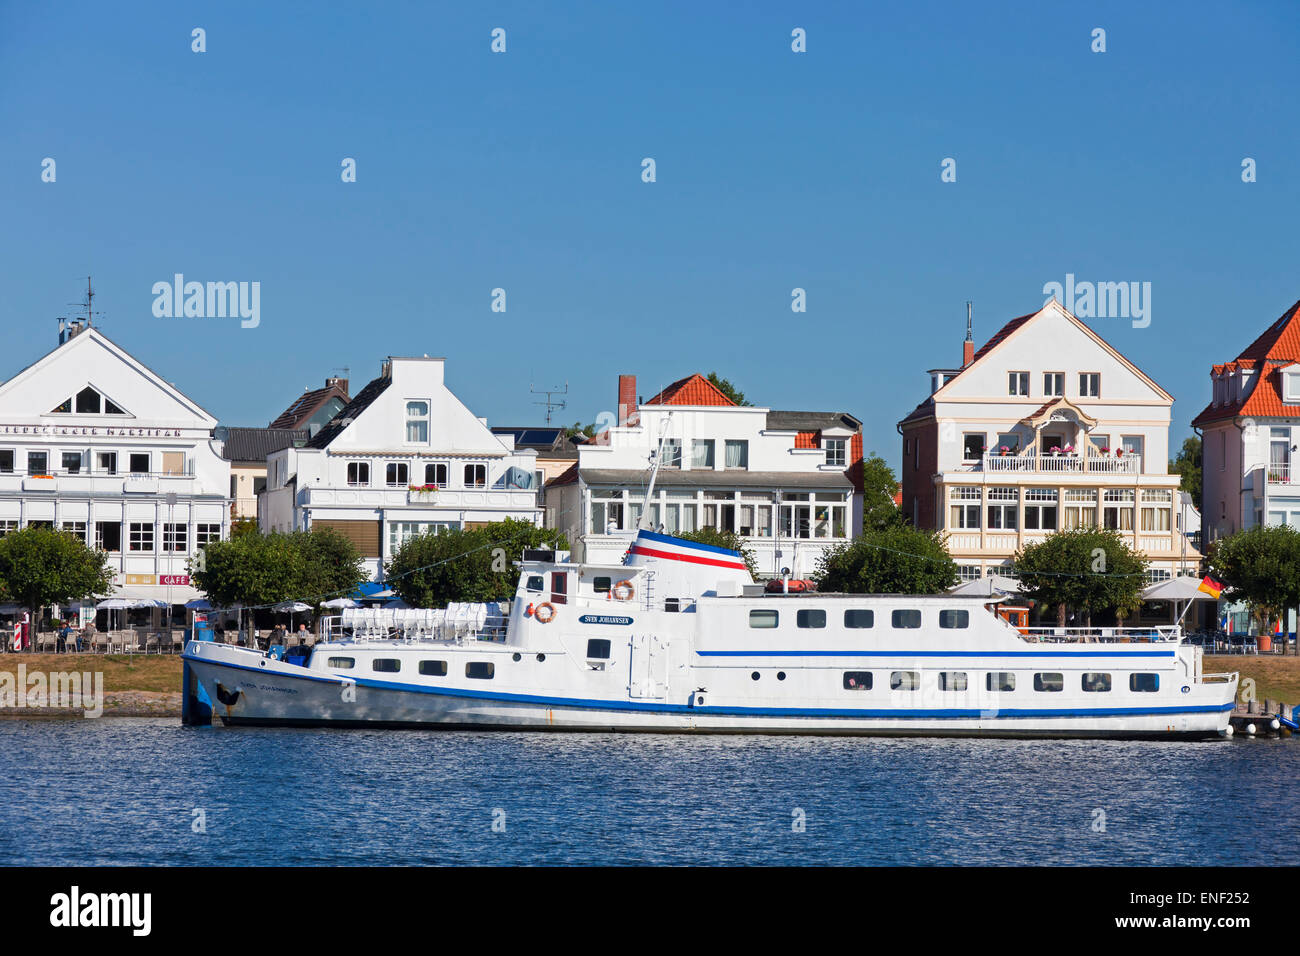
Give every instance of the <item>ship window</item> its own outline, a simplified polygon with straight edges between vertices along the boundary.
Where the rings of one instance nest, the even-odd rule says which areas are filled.
[[[607,593],[611,591],[612,582],[612,578],[607,576],[603,576],[594,578],[594,589],[595,593]]]
[[[826,614],[825,610],[817,609],[802,609],[797,611],[797,627],[802,628],[824,628],[826,625]]]
[[[844,628],[872,628],[874,625],[874,611],[869,609],[848,609],[844,611]]]
[[[587,643],[587,657],[593,659],[609,659],[611,643],[609,639],[589,639]]]
[[[1063,673],[1036,673],[1034,676],[1034,690],[1041,692],[1062,692],[1064,687]]]
[[[1134,673],[1130,675],[1129,682],[1130,690],[1136,692],[1157,692],[1159,689],[1159,675],[1156,673]]]
[[[423,660],[419,662],[418,671],[421,675],[430,676],[445,676],[449,672],[446,660]]]
[[[541,575],[530,575],[527,579],[526,588],[530,591],[540,592],[544,590],[544,577]]]
[[[896,671],[891,673],[890,684],[891,690],[904,690],[913,691],[919,689],[919,672],[913,671]]]
[[[475,679],[493,679],[495,666],[492,662],[468,662],[465,667],[465,677]]]
[[[921,613],[919,609],[900,609],[892,611],[892,627],[899,629],[916,629],[921,627]]]
[[[966,691],[968,687],[968,678],[966,672],[940,672],[938,675],[938,689],[941,691]]]
[[[843,688],[847,690],[863,691],[864,690],[871,690],[873,685],[873,676],[871,672],[853,671],[849,671],[843,673]]]
[[[749,611],[749,624],[751,628],[774,628],[778,627],[779,615],[778,610],[757,609]]]
[[[372,662],[372,670],[376,672],[395,673],[400,671],[400,659],[374,659]]]
[[[939,616],[939,622],[940,628],[951,629],[964,629],[969,627],[969,611],[965,610],[945,609],[940,611]]]
[[[1083,692],[1107,692],[1111,691],[1112,681],[1110,673],[1102,673],[1086,672],[1082,674],[1081,683]]]
[[[1009,692],[1015,690],[1015,674],[1010,672],[991,672],[986,675],[986,689],[991,692]]]
[[[327,659],[327,666],[340,669],[352,669],[355,665],[355,659],[350,657],[331,657]]]

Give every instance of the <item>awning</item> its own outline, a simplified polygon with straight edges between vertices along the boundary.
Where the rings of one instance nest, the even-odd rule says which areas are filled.
[[[994,574],[983,578],[965,582],[950,590],[952,595],[996,597],[1021,593],[1021,588],[1019,582],[1012,578],[1006,576]]]

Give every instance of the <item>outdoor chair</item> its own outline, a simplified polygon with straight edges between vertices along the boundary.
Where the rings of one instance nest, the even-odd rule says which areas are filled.
[[[56,651],[58,642],[57,633],[51,632],[37,634],[35,645],[38,652],[45,650],[52,652]]]
[[[151,650],[161,654],[162,639],[162,635],[155,632],[147,635],[144,648],[147,655]]]
[[[87,638],[87,646],[92,652],[107,653],[110,641],[108,633],[104,632],[96,632]]]

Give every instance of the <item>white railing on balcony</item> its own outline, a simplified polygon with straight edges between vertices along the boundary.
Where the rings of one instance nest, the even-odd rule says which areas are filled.
[[[1271,464],[1264,467],[1267,483],[1289,485],[1295,483],[1300,483],[1300,475],[1290,468],[1289,462],[1282,464]]]
[[[1037,455],[1029,453],[1019,455],[986,453],[981,462],[982,470],[992,473],[1086,473],[1113,474],[1141,474],[1141,457],[1137,455],[1114,456],[1108,455],[1089,455],[1085,457],[1075,453],[1065,453],[1053,454],[1049,452]]]

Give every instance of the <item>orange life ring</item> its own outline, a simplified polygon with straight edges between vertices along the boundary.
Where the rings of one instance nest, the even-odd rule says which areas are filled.
[[[623,580],[614,585],[610,592],[613,598],[622,601],[629,601],[635,596],[635,590],[634,586],[630,580]]]
[[[548,602],[543,602],[537,606],[534,612],[534,616],[535,620],[543,624],[548,623],[555,618],[556,611],[553,605]]]

